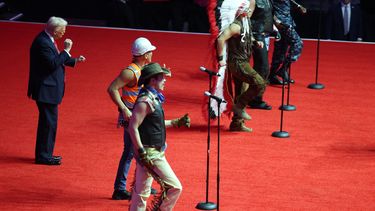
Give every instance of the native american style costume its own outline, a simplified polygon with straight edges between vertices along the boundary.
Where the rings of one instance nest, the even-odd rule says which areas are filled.
[[[210,28],[211,36],[210,45],[212,48],[212,55],[213,65],[215,69],[218,69],[218,73],[222,76],[220,77],[214,78],[214,86],[212,92],[212,94],[221,98],[225,99],[227,103],[221,103],[219,110],[217,101],[211,101],[210,110],[210,117],[214,119],[219,116],[223,113],[230,114],[233,104],[233,94],[234,96],[232,85],[231,74],[228,73],[227,66],[223,66],[219,67],[217,58],[216,45],[216,41],[218,37],[226,28],[230,26],[238,16],[238,12],[242,10],[242,13],[249,8],[250,2],[249,0],[210,0],[208,7],[208,12],[210,24]],[[248,18],[244,17],[245,18],[241,18],[242,24],[244,28],[243,30],[242,39],[246,36],[244,35],[251,33],[250,27],[250,23],[248,22]],[[223,60],[227,61],[228,57],[227,50],[227,44],[225,44],[223,51]]]

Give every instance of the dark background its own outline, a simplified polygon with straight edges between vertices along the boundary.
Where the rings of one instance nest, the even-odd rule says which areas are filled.
[[[7,7],[7,11],[23,13],[22,17],[17,20],[20,21],[41,22],[45,23],[50,16],[59,16],[68,20],[69,24],[103,26],[146,29],[165,30],[200,32],[206,33],[209,32],[207,16],[204,8],[193,4],[193,0],[153,0],[155,1],[131,0],[126,1],[128,5],[132,5],[130,11],[123,10],[119,11],[118,5],[112,3],[120,0],[32,0],[5,0]],[[302,38],[318,38],[319,16],[321,19],[321,30],[320,37],[325,39],[325,20],[329,6],[340,0],[298,0],[296,1],[308,9],[307,14],[301,14],[296,11],[292,13],[297,25],[297,30]],[[375,29],[375,8],[373,0],[352,0],[352,4],[360,4],[362,9],[362,18],[364,33],[364,41],[375,41],[373,29]],[[122,14],[128,16],[132,11],[132,24],[122,23]],[[177,24],[176,19],[181,22]]]

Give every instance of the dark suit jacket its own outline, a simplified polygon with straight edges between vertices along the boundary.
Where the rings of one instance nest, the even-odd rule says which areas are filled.
[[[53,104],[60,104],[62,100],[64,94],[65,84],[64,77],[65,79],[65,65],[74,67],[75,63],[75,59],[70,57],[68,53],[64,51],[58,52],[49,36],[43,31],[37,35],[32,44],[30,50],[30,70],[29,77],[28,90],[27,95],[34,100],[41,102]]]
[[[361,11],[359,5],[351,4],[351,8],[350,27],[349,32],[347,36],[344,35],[344,29],[343,16],[341,8],[341,2],[331,7],[328,13],[327,20],[326,30],[327,36],[328,39],[357,41],[357,38],[362,38],[362,30],[361,15]]]

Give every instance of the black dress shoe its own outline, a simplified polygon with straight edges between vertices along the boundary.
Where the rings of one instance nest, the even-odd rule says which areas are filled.
[[[269,83],[272,85],[281,85],[284,83],[275,75],[271,76],[269,78]]]
[[[125,190],[114,190],[112,197],[113,200],[127,200],[131,199],[131,193]]]
[[[269,105],[265,102],[260,102],[262,103],[255,103],[248,105],[251,107],[249,108],[256,109],[271,110],[272,108],[273,107]]]
[[[56,160],[52,158],[53,159],[43,160],[36,160],[35,162],[36,164],[47,165],[61,165],[61,160]]]
[[[53,156],[52,155],[53,159],[57,160],[61,160],[63,158],[60,156]]]
[[[282,69],[280,70],[277,72],[276,71],[276,75],[280,76],[284,80],[287,85],[288,81],[289,79],[289,83],[295,83],[295,81],[293,79],[289,78],[289,75],[287,71]],[[282,85],[282,80],[281,83]]]

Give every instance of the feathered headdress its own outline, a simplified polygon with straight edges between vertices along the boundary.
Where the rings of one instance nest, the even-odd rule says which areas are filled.
[[[210,117],[215,118],[219,116],[223,113],[227,113],[229,116],[233,103],[233,90],[231,80],[231,76],[227,70],[227,66],[218,67],[216,47],[216,41],[218,37],[238,16],[248,12],[250,4],[250,0],[209,0],[209,4],[207,8],[210,25],[210,32],[211,34],[210,45],[212,49],[212,56],[213,68],[218,69],[218,73],[222,76],[220,77],[214,78],[214,84],[212,92],[213,95],[226,99],[227,103],[221,103],[218,110],[218,103],[212,99],[210,109]],[[227,50],[227,44],[224,45],[222,58],[226,61],[228,59]],[[249,31],[244,28],[245,33]],[[207,108],[203,107],[206,111],[207,114]],[[244,24],[245,26],[249,24]]]

